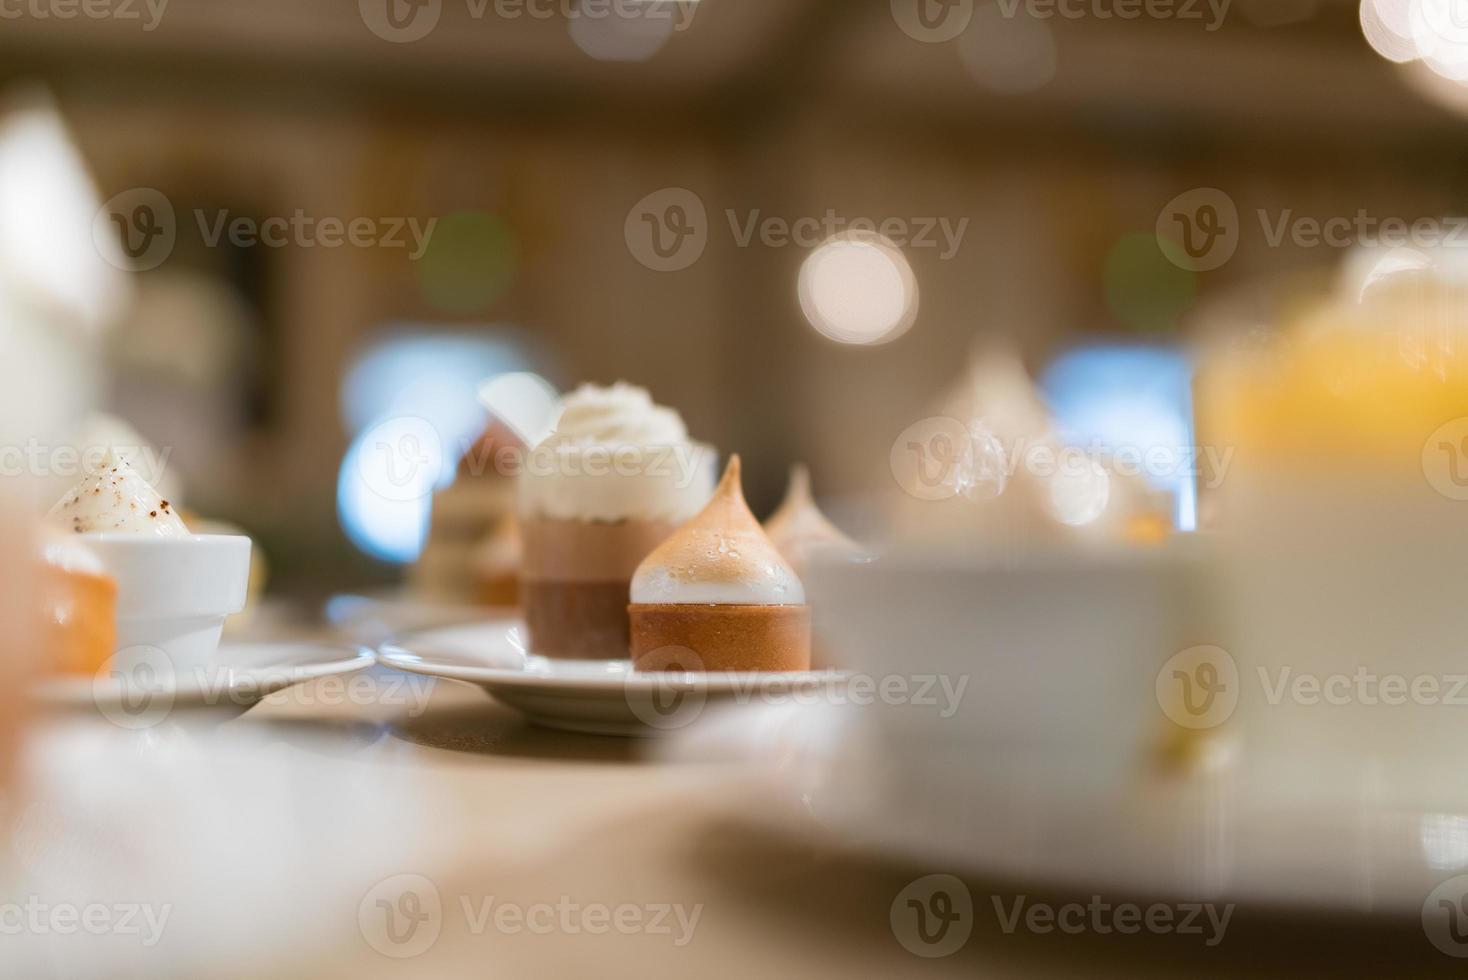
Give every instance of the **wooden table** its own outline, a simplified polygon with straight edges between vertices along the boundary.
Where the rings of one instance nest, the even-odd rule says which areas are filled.
[[[1224,942],[1210,949],[1194,936],[1005,933],[992,898],[1064,902],[1069,896],[1038,895],[1021,885],[964,876],[974,904],[973,934],[951,957],[923,959],[904,948],[890,922],[894,898],[915,878],[954,869],[910,866],[854,852],[794,807],[758,795],[746,771],[730,764],[651,761],[646,742],[558,733],[530,726],[475,688],[439,681],[422,704],[402,702],[402,675],[372,667],[362,686],[378,700],[343,703],[331,678],[279,694],[234,720],[174,731],[197,764],[208,764],[220,745],[241,743],[270,759],[272,778],[304,780],[267,803],[278,824],[261,838],[290,834],[297,849],[287,861],[256,847],[219,861],[217,837],[188,859],[235,874],[259,866],[233,905],[210,880],[188,880],[232,918],[214,937],[181,909],[167,938],[139,969],[126,957],[108,961],[103,972],[139,976],[492,977],[1016,976],[1405,975],[1458,972],[1460,964],[1429,947],[1417,922],[1323,919],[1269,910],[1237,909]],[[74,717],[51,723],[126,745],[132,760],[169,743],[168,733],[116,733],[99,719]],[[340,778],[349,816],[343,819],[332,799],[308,801],[303,787]],[[655,923],[658,908],[698,909],[691,936],[671,911]],[[179,831],[150,802],[153,835]],[[250,786],[229,807],[243,814],[259,801]],[[426,879],[439,908],[417,893]],[[623,931],[606,918],[622,914]],[[32,764],[48,765],[44,749]]]

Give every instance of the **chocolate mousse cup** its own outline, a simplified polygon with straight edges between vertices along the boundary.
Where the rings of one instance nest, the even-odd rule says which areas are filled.
[[[655,404],[646,390],[620,383],[609,387],[585,385],[564,397],[555,430],[529,453],[518,478],[519,516],[522,538],[521,593],[529,652],[556,659],[627,659],[630,635],[627,609],[632,576],[645,557],[706,503],[714,487],[716,458],[712,448],[692,440],[676,411]]]
[[[628,657],[629,633],[628,601],[630,580],[640,561],[679,526],[674,522],[629,519],[615,522],[531,518],[523,520],[524,556],[522,562],[521,595],[531,651],[548,657],[574,659],[619,659]]]

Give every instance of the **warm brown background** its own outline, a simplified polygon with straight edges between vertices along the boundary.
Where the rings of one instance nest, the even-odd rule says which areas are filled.
[[[1055,21],[1058,76],[1035,95],[987,94],[966,74],[952,45],[919,44],[897,29],[885,0],[704,0],[691,27],[645,64],[601,64],[573,46],[561,20],[472,20],[451,0],[435,33],[415,44],[389,45],[367,32],[351,0],[173,0],[155,32],[112,21],[13,19],[0,32],[0,74],[50,83],[106,196],[137,185],[160,188],[179,206],[270,214],[438,216],[483,209],[507,220],[519,245],[518,273],[505,293],[487,308],[450,316],[428,306],[402,249],[258,249],[234,278],[250,286],[236,348],[220,347],[196,394],[170,401],[166,356],[123,371],[118,396],[150,438],[174,447],[200,507],[248,522],[277,562],[277,585],[298,591],[388,574],[354,553],[335,520],[335,474],[348,439],[339,408],[339,383],[353,355],[387,323],[516,324],[560,357],[558,381],[633,379],[682,410],[696,434],[744,454],[751,500],[772,507],[790,460],[808,459],[823,493],[857,491],[884,477],[891,438],[923,414],[979,336],[1015,335],[1033,366],[1083,333],[1124,334],[1103,300],[1105,254],[1123,234],[1150,231],[1165,201],[1203,184],[1227,189],[1244,211],[1417,216],[1463,209],[1468,137],[1459,118],[1424,99],[1362,41],[1354,0],[1237,0],[1216,34],[1191,21]],[[878,349],[840,348],[803,321],[793,287],[802,249],[734,248],[723,209],[782,215],[942,216],[971,221],[956,258],[909,250],[921,291],[920,317],[905,338]],[[666,185],[694,189],[709,206],[712,244],[692,269],[660,275],[636,263],[623,241],[623,221],[633,202]],[[1238,257],[1199,279],[1199,304],[1282,269],[1332,265],[1334,249],[1271,249],[1248,217]],[[253,359],[257,404],[207,406],[209,383]],[[210,265],[183,245],[155,279]]]

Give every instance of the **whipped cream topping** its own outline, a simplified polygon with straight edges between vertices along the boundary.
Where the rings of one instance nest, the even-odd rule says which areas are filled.
[[[631,582],[631,602],[639,604],[712,604],[795,605],[805,604],[804,589],[798,577],[749,510],[741,489],[739,456],[733,455],[712,498],[698,514],[650,553],[638,568]]]
[[[684,422],[675,410],[654,404],[647,390],[620,381],[609,387],[584,384],[563,399],[562,409],[553,434],[542,444],[557,445],[668,445],[686,442],[689,437]]]
[[[87,475],[55,504],[47,515],[47,521],[54,527],[76,533],[131,533],[165,537],[186,537],[190,533],[171,504],[129,464],[127,458],[110,450],[95,471]]]
[[[859,557],[865,553],[863,549],[827,519],[817,506],[811,494],[809,472],[805,466],[798,464],[792,468],[789,486],[784,500],[764,524],[765,532],[783,556],[798,570],[803,569],[812,557],[820,552],[849,557]]]
[[[655,404],[646,390],[619,382],[609,388],[585,385],[565,397],[555,431],[525,457],[519,478],[519,510],[525,518],[611,522],[635,520],[683,522],[697,512],[709,498],[715,479],[715,454],[711,447],[690,440],[683,421],[676,411]]]

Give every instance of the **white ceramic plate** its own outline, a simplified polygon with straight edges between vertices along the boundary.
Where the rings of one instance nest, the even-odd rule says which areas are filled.
[[[550,659],[525,652],[521,639],[522,625],[515,619],[503,619],[482,623],[417,633],[378,650],[381,662],[404,671],[477,685],[502,702],[523,712],[535,723],[562,730],[623,736],[654,736],[673,733],[695,722],[707,704],[749,704],[815,703],[844,682],[844,674],[830,671],[799,673],[763,672],[637,672],[628,660],[568,661]]]
[[[165,674],[144,660],[127,670],[101,672],[95,676],[55,677],[42,680],[32,690],[39,701],[55,706],[94,707],[108,718],[128,727],[145,727],[161,720],[177,709],[211,709],[240,713],[271,694],[313,679],[359,671],[374,663],[373,653],[364,647],[306,642],[264,643],[226,643],[222,643],[208,665]]]

